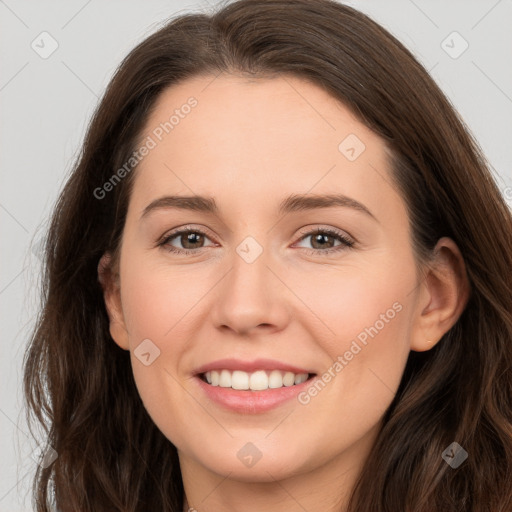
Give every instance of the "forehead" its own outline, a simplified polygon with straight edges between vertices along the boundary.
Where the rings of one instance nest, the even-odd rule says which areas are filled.
[[[378,202],[382,199],[383,187],[391,183],[387,173],[387,155],[383,141],[355,117],[346,106],[317,85],[295,76],[253,79],[221,74],[217,76],[198,76],[169,87],[160,94],[141,133],[142,143],[151,141],[151,148],[137,167],[135,192],[147,202],[167,192],[216,196],[232,203],[237,201],[262,205],[274,194],[294,193],[329,193],[336,192],[358,195],[362,201]]]
[[[167,88],[159,96],[143,131],[144,135],[153,134],[159,142],[171,134],[176,142],[189,135],[191,130],[201,135],[208,133],[209,137],[201,139],[202,147],[209,148],[208,141],[215,139],[216,143],[221,142],[223,134],[229,134],[233,141],[248,140],[246,130],[250,130],[251,138],[267,147],[320,138],[337,141],[344,131],[352,129],[362,137],[376,139],[375,135],[366,127],[338,100],[317,85],[297,76],[285,75],[272,78],[247,78],[224,74],[217,76],[201,76],[193,77]],[[337,144],[333,150],[338,151]]]

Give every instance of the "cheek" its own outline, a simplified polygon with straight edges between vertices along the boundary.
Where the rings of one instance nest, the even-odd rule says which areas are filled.
[[[405,303],[406,287],[401,288],[394,279],[363,278],[359,275],[340,279],[338,288],[331,280],[331,292],[325,294],[311,293],[308,306],[315,311],[325,324],[316,330],[327,334],[315,340],[327,357],[323,372],[318,377],[317,383],[310,386],[298,399],[305,410],[301,420],[305,428],[321,429],[323,435],[332,440],[330,450],[343,449],[347,440],[355,440],[364,432],[375,426],[393,400],[400,382],[409,352],[407,336],[409,323],[409,309]],[[319,453],[325,449],[320,438],[316,449]],[[342,428],[345,438],[338,436]]]
[[[161,267],[157,268],[147,263],[133,261],[126,264],[121,278],[123,311],[129,335],[132,368],[137,390],[146,410],[160,430],[175,444],[180,445],[186,436],[173,418],[180,418],[183,410],[188,410],[191,406],[189,395],[183,392],[182,376],[179,372],[179,363],[188,349],[193,327],[193,306],[204,293],[199,281],[190,280],[190,270],[177,272]],[[148,348],[143,352],[150,352],[149,364],[145,365],[140,358],[143,341]]]
[[[371,340],[382,340],[378,345],[383,346],[393,339],[399,340],[396,334],[403,329],[405,288],[391,271],[370,272],[371,270],[352,267],[321,273],[316,273],[314,279],[308,280],[301,278],[292,282],[293,289],[296,294],[307,307],[306,315],[297,316],[298,320],[303,318],[305,328],[310,331],[314,323],[318,324],[314,334],[321,334],[322,345],[333,358],[349,349],[353,340],[357,339],[360,344],[369,346]]]
[[[196,337],[200,325],[207,320],[203,317],[207,299],[206,295],[218,278],[218,274],[208,271],[200,273],[193,265],[172,265],[163,261],[156,263],[143,255],[137,256],[137,251],[127,251],[121,275],[121,293],[123,313],[128,332],[133,371],[139,392],[144,402],[151,405],[151,411],[168,410],[182,395],[182,389],[175,379],[183,379],[183,362],[190,359],[189,353],[193,350],[191,341]],[[138,358],[142,341],[147,344],[149,339],[156,347],[155,352],[157,356],[151,364],[146,367]],[[159,400],[164,400],[163,389],[167,390],[169,395],[165,400],[165,408],[160,408]]]
[[[155,266],[136,262],[131,266],[127,265],[125,274],[122,278],[122,298],[123,310],[132,346],[141,340],[147,338],[158,340],[162,344],[162,340],[171,338],[175,339],[174,330],[179,322],[181,328],[187,324],[188,316],[193,316],[192,309],[200,300],[207,285],[205,281],[200,279],[191,279],[191,268],[186,266],[171,269],[164,266]]]
[[[409,315],[406,301],[411,282],[403,278],[405,270],[399,273],[397,267],[383,265],[364,271],[354,268],[317,274],[314,280],[314,286],[299,282],[294,289],[315,316],[310,313],[297,317],[308,319],[303,321],[304,330],[315,333],[315,341],[324,354],[325,367],[323,377],[331,399],[336,401],[342,397],[357,406],[373,408],[378,401],[384,403],[391,400],[400,382],[410,348],[408,343]]]

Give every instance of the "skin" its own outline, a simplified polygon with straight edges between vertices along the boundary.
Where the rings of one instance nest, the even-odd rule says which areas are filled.
[[[109,269],[110,257],[107,253],[98,266],[114,341],[130,353],[134,376],[142,400],[153,421],[178,450],[188,506],[200,512],[257,511],[341,511],[381,427],[381,421],[398,388],[409,352],[430,350],[455,323],[467,302],[468,288],[463,259],[455,243],[447,237],[439,240],[437,256],[424,276],[417,271],[405,202],[391,182],[385,143],[353,116],[345,106],[315,85],[293,76],[250,80],[227,74],[194,78],[164,90],[144,130],[145,138],[193,95],[199,103],[138,165],[123,234],[119,267]],[[226,356],[249,360],[265,356],[324,374],[362,331],[371,326],[397,301],[403,308],[304,406],[295,399],[261,414],[242,414],[223,409],[205,397],[192,374],[198,366]],[[300,211],[278,216],[277,207],[285,195],[342,193],[364,204],[375,217],[345,206]],[[163,207],[140,219],[145,206],[164,195],[197,195],[214,197],[220,211],[218,215]],[[177,228],[191,225],[206,232],[205,238],[187,243],[187,236],[173,238],[167,245],[195,250],[197,254],[177,255],[156,243]],[[316,228],[333,228],[354,241],[353,247],[344,247],[334,235],[321,244],[305,233]],[[355,134],[367,148],[352,162],[337,147],[350,134]],[[250,235],[265,250],[249,265],[235,250]],[[160,349],[160,355],[146,367],[133,352],[147,338]],[[242,464],[236,453],[248,442],[255,444],[263,456],[252,468]],[[337,247],[339,252],[324,254],[328,247]]]

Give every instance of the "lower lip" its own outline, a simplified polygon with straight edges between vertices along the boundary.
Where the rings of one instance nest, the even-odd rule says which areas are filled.
[[[234,411],[242,413],[261,413],[272,409],[296,397],[301,392],[311,385],[316,376],[313,376],[306,381],[300,384],[278,388],[270,388],[261,391],[243,390],[235,390],[230,387],[213,386],[204,381],[198,376],[194,377],[198,382],[200,387],[206,394],[208,398],[225,408]]]

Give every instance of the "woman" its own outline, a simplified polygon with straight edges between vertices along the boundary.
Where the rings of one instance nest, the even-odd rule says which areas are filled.
[[[181,15],[137,46],[123,61],[93,116],[79,160],[58,201],[47,238],[43,311],[27,353],[24,378],[27,405],[41,423],[49,412],[48,444],[59,454],[51,466],[37,469],[34,488],[38,511],[47,511],[52,501],[60,511],[228,511],[503,511],[512,510],[512,218],[475,141],[428,73],[394,37],[359,11],[328,0],[243,0],[226,5],[212,15]]]

